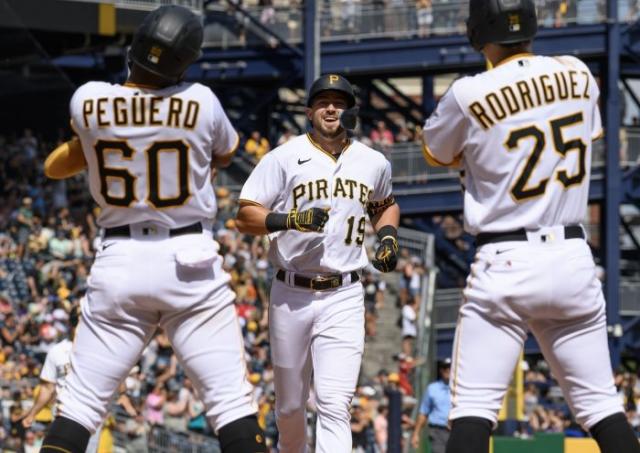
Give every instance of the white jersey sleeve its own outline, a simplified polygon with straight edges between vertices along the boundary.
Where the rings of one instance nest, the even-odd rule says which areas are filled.
[[[285,180],[284,171],[277,157],[276,153],[271,152],[266,154],[258,163],[244,184],[239,197],[241,202],[248,202],[260,205],[268,209],[273,209],[275,201],[282,195],[282,189],[285,185]]]
[[[440,100],[435,111],[426,121],[423,130],[423,155],[430,164],[436,166],[459,166],[465,145],[468,127],[468,120],[462,111],[455,97],[453,90],[449,89]]]
[[[57,373],[56,364],[54,359],[53,347],[46,356],[44,364],[40,374],[40,379],[47,382],[56,384],[57,380]]]
[[[389,198],[392,194],[392,182],[391,175],[392,177],[391,164],[389,161],[386,161],[380,172],[378,181],[376,182],[371,199],[372,202],[383,201]]]
[[[591,90],[591,97],[596,100],[592,105],[591,122],[591,139],[595,141],[603,136],[604,132],[602,124],[600,111],[597,100],[599,99],[600,91],[597,83],[593,76],[589,73],[591,80],[590,86]]]
[[[235,130],[223,109],[219,99],[212,93],[213,98],[212,103],[214,123],[214,131],[213,135],[215,138],[212,149],[214,155],[219,156],[224,156],[235,152],[239,144],[239,135]]]

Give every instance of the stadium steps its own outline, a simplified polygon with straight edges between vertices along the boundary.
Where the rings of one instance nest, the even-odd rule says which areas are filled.
[[[385,368],[390,372],[397,371],[397,364],[393,359],[393,355],[401,351],[401,330],[397,325],[397,321],[401,313],[399,308],[396,306],[397,294],[399,286],[399,273],[395,272],[388,274],[382,274],[382,279],[386,282],[387,286],[384,297],[384,304],[382,308],[378,310],[377,329],[377,335],[373,338],[368,338],[365,344],[365,348],[361,373],[362,373],[361,380],[365,381],[374,377],[380,369]]]

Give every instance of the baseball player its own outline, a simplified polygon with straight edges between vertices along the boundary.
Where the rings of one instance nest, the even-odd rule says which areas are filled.
[[[66,382],[66,378],[70,369],[70,356],[74,337],[79,318],[79,307],[75,307],[71,312],[69,316],[69,322],[71,329],[69,338],[65,338],[50,349],[47,354],[45,360],[40,376],[39,392],[33,405],[22,421],[22,425],[27,429],[31,428],[37,414],[46,406],[55,399],[55,395],[59,395]],[[97,452],[101,430],[99,427],[91,437],[86,448],[86,452]]]
[[[211,167],[227,166],[239,140],[215,95],[204,85],[181,82],[186,68],[199,57],[203,34],[200,19],[185,7],[165,6],[150,13],[137,30],[129,54],[131,74],[124,86],[93,81],[77,89],[70,103],[71,124],[79,138],[65,144],[49,155],[44,169],[49,177],[64,178],[87,167],[91,194],[102,210],[97,222],[104,230],[103,240],[91,270],[86,297],[71,356],[71,371],[60,394],[60,411],[44,441],[42,452],[84,452],[89,436],[101,422],[113,394],[139,358],[142,351],[159,325],[167,334],[178,358],[206,407],[207,417],[219,436],[223,453],[265,452],[263,435],[257,424],[243,356],[243,343],[233,304],[235,296],[228,284],[230,277],[222,269],[216,243],[212,240],[211,225],[217,209],[211,180]]]
[[[531,42],[538,28],[534,0],[471,0],[467,28],[471,45],[488,59],[494,69],[454,81],[423,128],[424,156],[430,164],[463,168],[465,229],[476,236],[477,253],[468,278],[456,332],[451,376],[452,426],[447,453],[489,452],[489,436],[529,329],[534,334],[578,422],[593,435],[603,453],[638,453],[640,448],[628,424],[615,389],[608,349],[604,298],[581,221],[585,218],[588,198],[592,142],[603,134],[598,106],[599,86],[585,64],[572,56],[548,57],[531,55]]]
[[[347,130],[355,126],[355,96],[350,83],[340,75],[330,74],[316,79],[308,94],[306,113],[312,127],[308,134],[296,137],[265,155],[250,175],[241,192],[237,224],[240,231],[257,235],[268,234],[270,239],[269,259],[277,271],[271,291],[269,316],[272,359],[274,365],[277,424],[280,432],[279,447],[281,453],[307,452],[305,407],[313,371],[318,420],[315,452],[352,452],[349,406],[355,389],[364,346],[364,295],[358,272],[368,263],[363,244],[367,214],[381,241],[372,265],[384,272],[393,271],[397,262],[397,230],[399,210],[392,195],[390,164],[383,155],[348,137]]]

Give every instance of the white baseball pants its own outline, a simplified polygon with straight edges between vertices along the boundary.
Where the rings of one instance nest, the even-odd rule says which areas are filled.
[[[334,290],[320,292],[289,286],[275,279],[272,287],[269,316],[270,336],[274,369],[276,400],[276,416],[279,433],[279,453],[307,453],[306,422],[306,406],[312,374],[317,408],[316,453],[350,453],[352,449],[349,408],[356,387],[364,346],[364,295],[362,285],[358,282],[349,284]]]
[[[456,331],[451,379],[452,408],[449,419],[471,416],[481,417],[495,422],[529,329],[534,335],[578,422],[588,429],[604,418],[623,409],[615,389],[607,339],[604,298],[589,246],[584,239],[564,239],[562,231],[554,227],[545,242],[538,235],[530,237],[529,241],[493,243],[482,246],[478,251],[467,282]]]
[[[86,297],[82,304],[82,317],[78,326],[71,357],[71,371],[59,399],[61,415],[79,423],[92,432],[99,426],[118,387],[138,360],[143,349],[159,326],[164,329],[170,340],[178,359],[193,383],[206,408],[209,421],[216,430],[230,422],[257,412],[251,396],[252,385],[247,381],[242,337],[233,302],[235,296],[228,285],[229,275],[221,269],[222,258],[216,254],[213,263],[205,268],[186,267],[176,262],[176,252],[187,249],[205,249],[214,243],[209,232],[172,237],[154,236],[105,240],[91,270]]]

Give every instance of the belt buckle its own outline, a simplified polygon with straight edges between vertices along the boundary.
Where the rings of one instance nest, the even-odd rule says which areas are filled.
[[[311,289],[320,291],[323,290],[336,288],[340,286],[340,276],[325,277],[323,276],[319,276],[311,280]],[[329,288],[316,288],[315,285],[317,283],[323,283],[326,282],[330,282]]]

